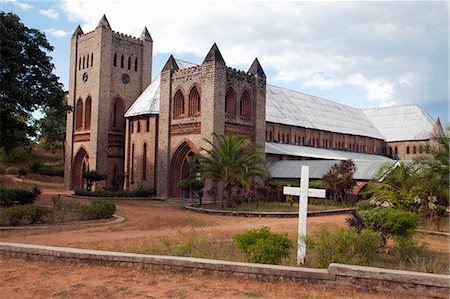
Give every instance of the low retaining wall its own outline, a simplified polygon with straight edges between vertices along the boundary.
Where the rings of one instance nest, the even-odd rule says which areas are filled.
[[[185,205],[184,207],[185,209],[201,213],[217,215],[229,216],[252,217],[260,217],[283,218],[298,218],[298,212],[263,212],[241,211],[236,211],[218,210],[196,207]],[[355,208],[346,208],[342,209],[329,210],[317,211],[308,211],[307,214],[310,217],[315,216],[332,215],[345,214],[349,214],[355,210]]]
[[[450,290],[450,276],[415,272],[336,264],[330,264],[328,269],[320,269],[284,266],[255,264],[183,257],[159,256],[92,250],[13,243],[0,243],[0,255],[14,257],[51,261],[58,260],[81,263],[104,265],[108,266],[134,268],[159,273],[168,271],[187,274],[211,275],[263,281],[318,284],[329,287],[342,286],[380,292],[389,292],[414,294],[416,296],[426,296],[447,298]]]

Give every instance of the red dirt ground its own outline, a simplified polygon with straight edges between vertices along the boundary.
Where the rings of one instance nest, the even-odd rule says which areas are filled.
[[[99,297],[106,298],[208,298],[212,297],[231,298],[247,298],[251,297],[274,298],[401,298],[397,295],[370,294],[348,289],[325,289],[319,286],[305,286],[265,283],[199,276],[184,276],[180,274],[154,274],[125,269],[88,265],[78,265],[66,263],[33,261],[0,257],[0,298],[43,298],[58,297],[81,298]],[[116,201],[117,214],[126,217],[126,222],[111,224],[79,224],[62,227],[15,231],[0,231],[0,241],[108,250],[114,250],[131,244],[150,243],[162,237],[179,238],[182,233],[187,233],[194,229],[212,237],[218,236],[222,239],[231,238],[238,233],[263,226],[268,226],[274,231],[287,233],[292,238],[296,237],[297,219],[229,217],[207,215],[186,211],[182,207],[169,203],[153,201]],[[346,215],[308,217],[308,234],[313,234],[321,225],[331,228],[345,227]],[[426,240],[433,251],[449,253],[448,242],[443,242],[441,237],[432,237],[426,236]],[[44,189],[38,203],[50,204],[50,198],[58,192]]]
[[[0,293],[2,298],[16,299],[29,298],[287,298],[413,298],[412,296],[400,297],[394,294],[372,294],[365,292],[341,288],[327,288],[317,285],[282,284],[240,280],[228,278],[209,277],[166,273],[162,274],[155,274],[128,269],[89,265],[85,265],[57,262],[31,261],[0,257]]]

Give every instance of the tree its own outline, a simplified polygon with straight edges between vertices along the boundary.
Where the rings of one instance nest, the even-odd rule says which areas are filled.
[[[41,119],[36,121],[36,127],[40,134],[39,133],[40,140],[43,144],[46,150],[55,150],[60,149],[65,139],[66,127],[66,119],[65,115],[68,110],[67,102],[67,98],[64,97],[61,102],[57,106],[51,107],[46,107],[44,110],[45,117]]]
[[[414,163],[421,168],[419,173],[424,179],[430,191],[433,195],[438,196],[441,202],[448,204],[449,196],[449,188],[450,154],[449,150],[450,142],[450,127],[447,127],[446,132],[437,133],[432,135],[432,140],[437,144],[434,146],[429,144],[420,148],[420,151],[426,154],[420,156],[414,160]]]
[[[107,176],[106,175],[101,173],[94,170],[95,171],[88,171],[83,173],[82,176],[82,177],[86,179],[87,189],[87,191],[91,191],[96,182],[99,181],[106,180],[107,178]]]
[[[35,129],[31,124],[32,112],[42,108],[48,114],[46,109],[55,108],[58,113],[57,119],[63,122],[67,108],[65,104],[61,107],[65,94],[62,84],[58,82],[58,77],[52,73],[54,66],[51,62],[51,57],[46,54],[54,49],[48,42],[44,34],[37,30],[28,28],[23,24],[18,16],[12,13],[0,12],[0,147],[9,152],[16,147],[29,145],[29,137],[35,135]]]
[[[203,177],[212,181],[223,182],[225,193],[224,195],[227,206],[232,207],[235,203],[232,197],[232,189],[235,187],[248,188],[252,183],[254,177],[263,177],[267,175],[267,171],[265,167],[265,161],[263,152],[257,147],[246,137],[234,135],[233,134],[225,136],[213,133],[213,141],[205,140],[211,145],[210,149],[201,148],[206,154],[199,157]]]
[[[330,190],[334,200],[338,200],[342,202],[346,199],[346,196],[351,189],[355,184],[355,180],[353,179],[353,175],[356,170],[355,163],[351,160],[343,160],[338,164],[334,164],[328,172],[323,175],[322,179],[326,188]]]

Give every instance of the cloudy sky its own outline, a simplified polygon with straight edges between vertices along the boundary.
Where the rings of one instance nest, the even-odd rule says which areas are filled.
[[[384,1],[336,2],[208,1],[157,2],[141,1],[78,1],[74,0],[40,1],[0,0],[1,11],[13,11],[19,15],[25,25],[44,31],[56,50],[52,53],[57,73],[66,87],[68,79],[70,37],[79,23],[85,32],[93,30],[103,14],[106,14],[113,30],[136,36],[147,26],[154,41],[154,76],[159,73],[170,54],[180,59],[200,64],[213,42],[217,43],[228,66],[246,70],[257,56],[268,77],[268,83],[299,91],[360,108],[414,104],[421,105],[433,118],[440,117],[444,124],[448,122],[448,7],[448,1]]]

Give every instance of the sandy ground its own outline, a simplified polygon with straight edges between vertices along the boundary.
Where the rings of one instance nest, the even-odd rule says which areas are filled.
[[[320,286],[276,284],[198,276],[184,276],[180,274],[155,274],[125,269],[55,262],[29,261],[0,257],[0,298],[90,298],[94,297],[107,298],[272,298],[393,298],[395,294],[371,294],[348,289],[326,289]],[[134,244],[151,243],[162,237],[179,238],[193,230],[206,235],[223,239],[232,238],[235,234],[264,226],[270,227],[273,231],[286,233],[292,238],[296,237],[297,219],[230,217],[205,215],[187,211],[178,205],[155,201],[116,201],[117,214],[126,217],[126,222],[110,224],[78,224],[69,226],[17,231],[0,231],[0,241],[108,250],[114,250]],[[308,234],[312,234],[323,225],[329,228],[345,227],[346,215],[308,217]],[[441,237],[425,237],[431,250],[449,254],[448,242],[443,242]],[[50,197],[59,192],[44,189],[38,204],[51,204]]]
[[[224,278],[198,276],[192,275],[188,276],[179,274],[155,274],[128,269],[57,262],[29,261],[0,257],[0,297],[5,298],[143,298],[413,298],[408,296],[404,297],[393,294],[372,294],[365,292],[341,288],[328,288],[318,285],[308,285],[267,283]]]

